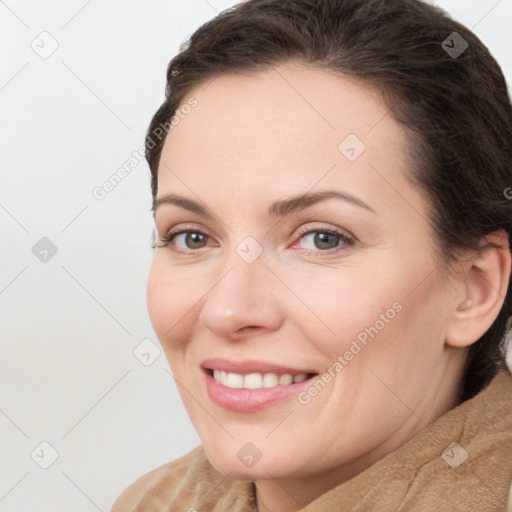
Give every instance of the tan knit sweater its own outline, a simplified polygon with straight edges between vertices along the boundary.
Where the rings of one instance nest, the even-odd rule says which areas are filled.
[[[302,512],[429,512],[461,511],[468,512],[507,512],[512,509],[507,503],[512,480],[512,375],[506,370],[501,370],[486,388],[476,396],[443,415],[405,444],[353,478],[328,491],[303,508]],[[199,446],[187,454],[142,476],[122,492],[112,507],[113,512],[257,512],[254,483],[235,481],[225,477],[212,467],[205,455],[203,448]]]

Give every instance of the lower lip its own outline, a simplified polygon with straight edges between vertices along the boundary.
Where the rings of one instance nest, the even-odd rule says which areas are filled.
[[[283,386],[277,386],[269,388],[254,389],[236,388],[229,388],[216,381],[210,373],[205,372],[206,384],[207,391],[211,400],[219,406],[232,411],[239,412],[253,412],[264,409],[284,400],[297,395],[302,387],[310,384],[312,377],[301,382]]]

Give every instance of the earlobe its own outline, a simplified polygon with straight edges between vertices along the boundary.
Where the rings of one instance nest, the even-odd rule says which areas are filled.
[[[478,340],[491,326],[502,308],[509,285],[512,258],[509,248],[507,232],[499,230],[483,238],[479,251],[474,253],[469,262],[470,266],[463,284],[465,292],[465,298],[456,305],[451,320],[447,328],[445,339],[448,345],[461,348],[469,346]]]

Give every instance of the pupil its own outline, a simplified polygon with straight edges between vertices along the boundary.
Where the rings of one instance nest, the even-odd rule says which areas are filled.
[[[192,233],[194,234],[189,234],[188,237],[192,239],[192,245],[195,243],[199,243],[199,244],[203,241],[202,239],[202,235],[198,233]],[[187,244],[188,246],[188,243]]]
[[[330,236],[334,238],[332,234],[326,233],[321,233],[316,235],[316,237],[315,244],[318,240],[321,248],[325,248],[329,249],[330,248],[336,247],[335,238],[333,242],[334,243],[329,244],[328,240]],[[322,246],[322,244],[327,244],[327,248],[326,246]]]

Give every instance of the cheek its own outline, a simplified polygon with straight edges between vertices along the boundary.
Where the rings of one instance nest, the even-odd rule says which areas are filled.
[[[168,268],[155,256],[149,272],[146,294],[148,311],[152,325],[164,349],[181,345],[185,340],[189,322],[193,312],[192,308],[197,299],[190,290],[194,288],[190,286],[183,286],[180,273]]]
[[[352,341],[360,335],[363,340],[367,329],[377,324],[378,330],[386,330],[397,316],[396,309],[401,309],[396,303],[401,298],[395,282],[393,286],[381,277],[380,282],[376,282],[376,276],[369,276],[367,270],[359,268],[347,268],[301,283],[297,282],[294,289],[305,306],[295,312],[295,318],[302,324],[302,329],[310,340],[318,340],[318,348],[326,355],[334,359],[348,349]],[[380,315],[384,315],[386,321],[384,324]]]

